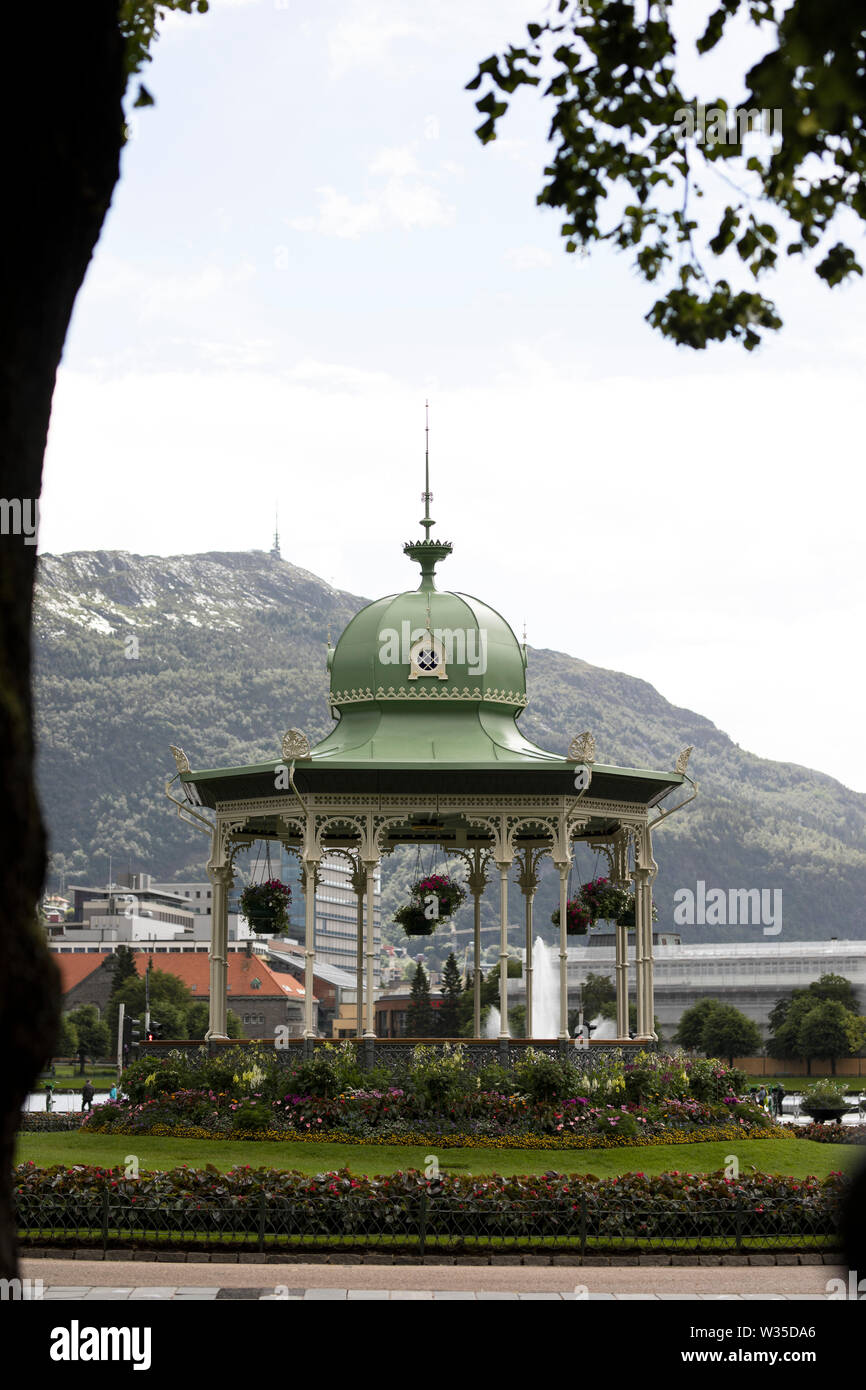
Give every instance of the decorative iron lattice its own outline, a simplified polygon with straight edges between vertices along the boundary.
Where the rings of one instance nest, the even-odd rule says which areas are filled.
[[[375,1039],[371,1050],[366,1039],[341,1040],[315,1039],[311,1043],[314,1051],[327,1047],[344,1046],[347,1040],[358,1052],[359,1061],[362,1067],[372,1051],[373,1063],[403,1067],[411,1064],[416,1046],[437,1050],[461,1046],[465,1065],[473,1070],[501,1061],[499,1039],[479,1040],[458,1038],[451,1040],[429,1039]],[[563,1045],[557,1040],[507,1039],[508,1066],[521,1061],[528,1050],[554,1058],[566,1055],[571,1062],[585,1070],[590,1069],[601,1060],[621,1060],[637,1051],[658,1051],[658,1043],[600,1043],[578,1049],[571,1039]],[[276,1059],[286,1065],[295,1065],[305,1055],[306,1039],[293,1037],[277,1048],[270,1039],[238,1040],[217,1046],[273,1047]],[[147,1042],[140,1045],[138,1055],[165,1056],[168,1051],[180,1052],[192,1065],[208,1056],[207,1044],[180,1042]]]
[[[579,1256],[598,1253],[806,1251],[816,1253],[840,1248],[838,1207],[816,1209],[803,1201],[775,1201],[763,1210],[734,1203],[692,1207],[676,1203],[648,1205],[574,1194],[562,1199],[509,1199],[491,1203],[463,1202],[437,1195],[435,1182],[411,1192],[398,1192],[374,1201],[351,1192],[291,1194],[259,1193],[229,1200],[209,1197],[194,1202],[157,1203],[114,1198],[109,1192],[75,1193],[75,1197],[19,1195],[16,1200],[16,1223],[21,1244],[202,1249],[221,1249],[323,1253],[337,1249],[401,1253],[514,1253],[541,1249]]]

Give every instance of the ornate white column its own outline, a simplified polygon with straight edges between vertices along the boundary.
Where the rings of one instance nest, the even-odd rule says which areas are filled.
[[[207,1040],[227,1039],[227,953],[228,931],[228,894],[234,879],[231,864],[213,866],[209,864],[207,870],[212,887],[211,939],[209,957],[210,998],[209,1005],[209,1026],[206,1035]]]
[[[375,922],[375,872],[379,863],[378,859],[364,859],[363,866],[366,877],[366,1011],[364,1039],[374,1040],[376,1036],[375,1029],[374,973],[375,955],[375,942],[374,938]]]
[[[646,829],[642,826],[635,828],[634,835],[635,866],[633,872],[634,881],[636,925],[635,930],[637,1027],[636,1036],[638,1041],[652,1041],[652,1014],[649,1010],[649,966],[651,955],[651,912],[648,921],[648,882],[650,870],[647,864]]]
[[[476,1039],[480,1037],[481,1019],[481,899],[488,880],[486,871],[485,852],[477,847],[473,850],[473,858],[467,884],[473,897],[473,943],[474,955],[473,978],[473,1003],[474,1035]]]
[[[538,883],[537,867],[541,851],[525,848],[520,857],[521,866],[518,883],[524,896],[525,916],[525,961],[524,974],[526,986],[526,998],[525,1011],[526,1017],[525,1034],[527,1038],[533,1038],[533,902]]]
[[[651,1038],[657,1042],[658,1036],[655,1030],[654,999],[654,959],[653,936],[653,882],[658,871],[658,866],[653,856],[651,831],[648,824],[646,831],[647,860],[649,871],[646,884],[647,950],[648,957],[646,966],[647,984],[647,1020]]]
[[[615,976],[617,1036],[621,1039],[627,1039],[630,1033],[628,983],[629,927],[617,923],[615,927]],[[626,831],[620,830],[613,837],[611,853],[612,881],[626,888],[629,882],[628,863],[628,837]]]
[[[558,859],[554,861],[559,872],[560,880],[559,908],[560,920],[560,948],[559,952],[560,970],[560,1030],[558,1036],[561,1043],[566,1042],[568,1038],[567,958],[567,913],[569,860]]]
[[[500,873],[500,940],[499,963],[500,985],[500,1026],[499,1039],[502,1044],[508,1037],[507,963],[508,957],[507,947],[508,943],[508,875],[513,861],[497,859],[496,863]]]
[[[356,1036],[361,1039],[364,1030],[363,1017],[364,983],[364,917],[366,878],[366,873],[359,862],[353,871],[351,881],[356,898]]]
[[[313,1024],[315,947],[315,905],[319,860],[314,858],[305,858],[303,862],[303,888],[305,900],[305,977],[304,1022],[303,1037],[309,1044],[316,1035]]]

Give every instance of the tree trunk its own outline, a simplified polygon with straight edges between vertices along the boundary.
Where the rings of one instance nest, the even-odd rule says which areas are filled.
[[[17,80],[2,85],[6,202],[0,328],[0,487],[5,500],[36,501],[41,490],[42,465],[55,378],[75,298],[100,232],[118,176],[122,136],[123,42],[117,26],[118,0],[90,0],[84,5],[33,2],[4,15],[4,46]],[[0,772],[6,812],[0,880],[0,1200],[0,1278],[16,1277],[17,1259],[11,1205],[11,1169],[21,1106],[44,1063],[52,1056],[58,1032],[60,980],[35,914],[44,881],[46,854],[45,835],[33,777],[34,750],[30,680],[32,604],[36,549],[23,534],[0,535]]]

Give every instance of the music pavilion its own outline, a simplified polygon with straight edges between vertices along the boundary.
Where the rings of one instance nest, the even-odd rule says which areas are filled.
[[[592,734],[578,734],[564,752],[546,751],[523,736],[517,724],[526,704],[527,651],[499,612],[474,597],[437,588],[436,570],[453,547],[430,537],[429,479],[425,500],[425,539],[404,545],[404,553],[421,568],[419,586],[372,602],[354,616],[327,657],[333,730],[312,748],[302,731],[290,730],[282,739],[281,758],[261,765],[192,771],[181,749],[173,749],[186,802],[175,801],[185,819],[205,820],[212,839],[208,873],[213,886],[209,1040],[226,1039],[227,911],[235,854],[260,839],[278,841],[300,859],[305,897],[305,1050],[313,1047],[313,980],[316,960],[315,891],[322,857],[336,853],[350,858],[357,901],[358,1030],[369,1058],[374,1051],[374,874],[383,856],[399,845],[438,844],[446,856],[463,861],[474,906],[475,1037],[480,1037],[480,903],[485,886],[499,884],[501,1054],[507,1055],[508,876],[516,865],[526,910],[526,1036],[532,1037],[532,912],[540,859],[548,854],[559,872],[560,909],[558,1046],[567,1046],[567,892],[573,848],[579,840],[604,853],[612,880],[634,888],[635,926],[615,926],[617,1042],[629,1042],[628,992],[629,932],[633,931],[638,1044],[654,1042],[652,929],[653,827],[686,801],[663,805],[686,781],[697,792],[685,769],[690,749],[679,755],[676,772],[597,764]],[[210,808],[215,818],[203,817],[198,807]]]

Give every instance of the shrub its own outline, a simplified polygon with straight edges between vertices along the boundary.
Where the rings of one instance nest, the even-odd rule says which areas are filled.
[[[721,1101],[728,1095],[740,1096],[744,1094],[747,1082],[746,1074],[740,1070],[729,1066],[717,1059],[705,1058],[685,1062],[685,1069],[691,1094],[697,1099],[704,1101]]]
[[[581,1076],[573,1066],[537,1053],[530,1048],[523,1059],[514,1069],[514,1075],[519,1091],[536,1103],[553,1102],[579,1093]]]
[[[607,1112],[596,1116],[596,1126],[599,1132],[621,1137],[633,1137],[640,1132],[640,1127],[634,1117],[625,1110],[617,1111],[611,1110]]]
[[[311,1058],[303,1060],[292,1072],[292,1088],[302,1094],[327,1098],[337,1095],[341,1088],[339,1082],[333,1056],[319,1049]]]
[[[139,1103],[152,1096],[179,1091],[193,1084],[193,1070],[182,1053],[173,1050],[161,1058],[145,1056],[131,1063],[122,1074],[120,1088],[133,1102]]]
[[[271,1121],[271,1109],[264,1101],[247,1098],[240,1103],[232,1113],[232,1129],[236,1131],[254,1131],[268,1128]]]
[[[479,1070],[477,1083],[479,1091],[488,1091],[502,1094],[509,1094],[514,1090],[515,1086],[512,1072],[497,1063],[488,1063]]]
[[[409,1074],[411,1085],[418,1099],[433,1107],[444,1107],[466,1095],[472,1086],[473,1080],[465,1064],[463,1049],[459,1044],[455,1047],[445,1043],[440,1051],[421,1046],[414,1048],[413,1061]]]

